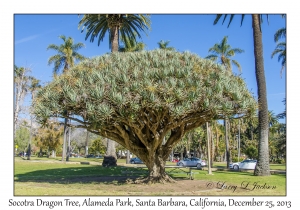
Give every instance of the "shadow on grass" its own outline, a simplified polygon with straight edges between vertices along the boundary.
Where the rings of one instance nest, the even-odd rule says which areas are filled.
[[[63,184],[70,183],[85,183],[87,184],[97,182],[95,183],[114,184],[118,185],[132,182],[138,179],[143,178],[148,176],[148,169],[144,167],[131,167],[123,166],[109,167],[105,167],[97,165],[81,165],[77,166],[65,168],[61,168],[43,169],[45,170],[38,169],[28,172],[21,173],[15,174],[14,179],[15,182],[36,182],[40,183],[44,182],[51,183]],[[183,173],[178,176],[178,175],[169,174],[170,177],[177,181],[190,179],[185,173]]]
[[[83,166],[63,168],[59,168],[39,170],[38,169],[30,172],[26,172],[22,174],[15,174],[14,178],[16,182],[36,182],[61,183],[83,183],[100,182],[109,184],[114,183],[118,184],[125,183],[130,179],[134,180],[148,175],[148,170],[136,169],[137,168],[127,167],[122,166],[112,167],[92,166],[88,165],[89,166]],[[133,173],[126,173],[126,171],[130,171]]]

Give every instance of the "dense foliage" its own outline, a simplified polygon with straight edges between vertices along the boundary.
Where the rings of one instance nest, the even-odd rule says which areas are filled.
[[[153,162],[153,158],[160,158],[165,161],[172,149],[185,133],[212,119],[222,119],[225,115],[242,114],[251,115],[257,109],[256,102],[247,88],[243,79],[228,73],[222,66],[188,52],[183,53],[160,50],[129,53],[114,53],[86,60],[55,79],[38,93],[35,102],[35,113],[40,122],[44,123],[52,116],[69,118],[78,123],[76,126],[86,128],[90,131],[113,140],[130,150],[144,161],[149,168]],[[171,132],[163,146],[162,143],[165,136]],[[68,110],[72,115],[66,116],[64,110]]]

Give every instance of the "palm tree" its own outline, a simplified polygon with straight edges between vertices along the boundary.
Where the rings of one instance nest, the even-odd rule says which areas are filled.
[[[216,43],[213,47],[210,48],[208,52],[213,52],[205,58],[221,63],[231,74],[232,72],[232,67],[231,63],[234,65],[241,71],[241,67],[240,65],[237,61],[232,59],[232,57],[239,53],[243,53],[245,51],[239,48],[232,48],[228,43],[228,36],[225,36],[220,43]],[[227,169],[228,168],[231,160],[230,159],[229,145],[228,126],[229,122],[225,116],[224,122],[225,132],[226,152]]]
[[[51,49],[57,51],[57,54],[50,57],[48,61],[48,65],[54,64],[53,74],[55,77],[62,67],[63,69],[63,73],[67,71],[67,70],[75,65],[75,61],[81,61],[85,59],[85,57],[77,52],[77,51],[85,46],[83,43],[74,43],[74,40],[70,37],[67,38],[63,35],[59,36],[63,41],[64,43],[60,45],[50,44],[47,48],[47,50]],[[65,144],[66,144],[65,140],[67,137],[67,126],[68,120],[69,119],[65,118],[64,132],[63,151],[62,160],[64,160],[65,154]],[[65,113],[68,114],[66,109]],[[68,157],[66,159],[68,162]]]
[[[48,65],[54,64],[53,74],[56,75],[59,71],[62,67],[63,68],[63,72],[67,71],[69,68],[74,66],[75,65],[75,61],[81,61],[85,59],[85,57],[79,54],[77,51],[85,46],[83,43],[74,43],[74,40],[70,37],[67,38],[63,35],[59,36],[63,41],[64,43],[60,45],[50,44],[47,48],[47,50],[51,49],[57,51],[57,54],[50,57],[48,61]]]
[[[109,45],[112,52],[117,52],[119,49],[119,38],[121,37],[122,41],[127,39],[136,41],[136,37],[141,38],[141,35],[139,31],[144,31],[150,28],[150,16],[148,15],[123,14],[85,14],[79,23],[79,28],[82,27],[81,33],[86,28],[87,34],[86,32],[85,41],[90,37],[90,42],[94,42],[94,40],[99,34],[98,41],[98,47],[103,40],[106,33],[109,33]]]
[[[255,70],[258,90],[258,98],[259,108],[258,112],[259,124],[259,145],[258,152],[259,150],[258,161],[256,167],[254,171],[254,175],[265,176],[269,176],[270,174],[269,160],[268,137],[269,124],[268,119],[268,111],[267,96],[266,83],[264,69],[263,49],[261,24],[263,19],[262,20],[262,15],[258,14],[252,14],[252,23],[254,43]],[[223,15],[218,13],[214,22],[214,25],[217,24],[220,19]],[[229,27],[231,22],[234,17],[234,14],[231,14],[228,26]],[[245,15],[243,14],[241,18],[241,25],[242,25]],[[223,24],[226,19],[228,15],[224,15]]]
[[[239,48],[231,48],[227,41],[228,41],[228,36],[225,36],[220,43],[216,43],[213,47],[209,49],[209,53],[210,52],[214,53],[205,57],[214,61],[220,60],[218,62],[225,66],[225,67],[228,71],[232,71],[232,67],[231,64],[233,64],[235,66],[241,71],[241,67],[239,63],[235,60],[231,59],[235,54],[242,53],[245,51]]]
[[[278,43],[276,47],[271,56],[272,59],[275,54],[279,54],[278,57],[278,61],[282,60],[281,64],[282,66],[280,73],[282,77],[282,72],[286,66],[286,43],[285,41],[283,42]],[[274,40],[276,43],[282,38],[286,39],[286,27],[283,27],[276,31],[276,33],[274,35]],[[283,18],[287,17],[286,16],[285,14],[280,16]]]
[[[160,40],[162,41],[158,42],[159,48],[160,49],[173,51],[176,49],[173,47],[168,47],[168,46],[170,42],[171,41],[166,41]]]
[[[133,39],[129,39],[128,37],[125,37],[124,41],[122,38],[121,41],[125,44],[121,47],[119,47],[119,52],[135,52],[144,50],[144,49],[146,45],[142,42],[137,42]]]
[[[124,43],[124,50],[132,49],[132,45],[137,44],[136,37],[141,38],[139,31],[145,31],[150,28],[150,16],[148,15],[121,14],[85,14],[82,18],[79,23],[78,28],[82,27],[81,33],[86,28],[86,32],[85,41],[90,37],[90,42],[93,42],[98,35],[98,47],[103,40],[106,33],[109,33],[109,46],[112,53],[117,52],[120,50],[119,42],[120,38]],[[116,166],[116,153],[115,142],[107,138],[107,151],[103,161],[102,165],[107,166]]]
[[[286,66],[286,43],[285,41],[283,42],[277,43],[280,40],[279,39],[283,38],[285,39],[286,37],[286,29],[285,27],[276,31],[275,35],[274,36],[274,41],[276,42],[277,44],[275,50],[272,52],[271,57],[272,59],[277,53],[278,55],[278,62],[282,61],[281,62],[282,67],[280,73],[282,77],[282,72]]]
[[[285,110],[283,112],[278,114],[277,117],[278,119],[282,119],[286,118],[286,107]],[[286,99],[285,97],[283,101],[281,101],[285,104],[283,105],[286,105]]]

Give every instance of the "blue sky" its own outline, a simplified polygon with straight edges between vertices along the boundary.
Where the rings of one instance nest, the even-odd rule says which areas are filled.
[[[146,50],[152,50],[158,48],[158,44],[159,40],[170,41],[169,45],[180,51],[189,51],[198,54],[201,58],[208,55],[208,49],[216,43],[220,42],[224,36],[228,36],[228,43],[234,48],[242,48],[245,52],[234,57],[242,66],[242,76],[245,80],[250,91],[257,95],[257,88],[255,74],[252,28],[250,15],[246,15],[242,26],[240,26],[240,16],[236,15],[229,28],[227,27],[228,19],[222,26],[221,21],[216,25],[212,25],[216,15],[210,14],[155,14],[151,16],[151,29],[145,34],[143,34],[142,40],[146,45]],[[14,14],[14,63],[18,66],[30,66],[32,70],[32,75],[44,83],[51,81],[53,66],[48,66],[47,64],[49,57],[55,54],[55,51],[46,49],[49,44],[54,44],[59,45],[63,43],[58,36],[63,35],[72,37],[75,41],[84,43],[86,47],[78,51],[78,52],[87,57],[92,57],[100,55],[110,51],[108,44],[108,35],[98,47],[97,40],[92,43],[88,40],[85,40],[85,30],[82,34],[78,27],[78,23],[81,18],[76,14],[68,14],[64,15],[50,14],[46,15]],[[277,114],[283,111],[285,107],[282,101],[286,96],[286,85],[285,70],[281,79],[280,74],[281,65],[276,56],[271,60],[271,54],[277,44],[274,41],[274,33],[279,29],[286,26],[286,20],[279,15],[269,15],[269,24],[265,15],[262,26],[263,40],[264,64],[267,84],[268,102],[269,110]],[[238,70],[234,67],[233,71],[238,74]]]

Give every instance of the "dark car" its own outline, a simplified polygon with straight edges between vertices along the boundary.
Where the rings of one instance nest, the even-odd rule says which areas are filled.
[[[131,164],[143,164],[143,161],[137,157],[133,158],[131,158],[130,161]]]
[[[86,154],[86,158],[92,158],[96,157],[92,154],[88,154],[87,156]]]

